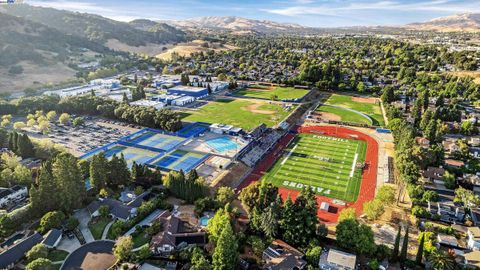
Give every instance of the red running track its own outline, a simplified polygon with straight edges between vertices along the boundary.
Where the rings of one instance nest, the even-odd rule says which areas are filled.
[[[297,132],[304,133],[319,134],[349,139],[355,138],[367,142],[367,147],[365,161],[367,166],[363,172],[359,195],[356,202],[348,203],[344,206],[334,204],[332,198],[321,196],[317,196],[317,202],[319,206],[323,202],[329,203],[330,207],[330,212],[324,211],[319,209],[317,215],[322,222],[329,223],[337,223],[339,212],[345,208],[354,208],[359,216],[362,212],[364,203],[373,199],[375,195],[375,191],[377,178],[378,156],[378,144],[376,140],[366,134],[349,128],[333,126],[309,126],[307,127],[299,127]],[[260,180],[267,170],[272,167],[275,162],[282,154],[283,149],[287,146],[290,141],[295,135],[289,133],[278,142],[272,151],[269,152],[260,163],[256,166],[252,172],[241,184],[238,188],[240,190],[246,187],[252,183]],[[289,194],[294,201],[299,193],[299,191],[283,188],[278,189],[284,201]]]

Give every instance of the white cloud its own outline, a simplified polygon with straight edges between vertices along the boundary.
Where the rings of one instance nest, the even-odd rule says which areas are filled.
[[[478,0],[472,1],[439,0],[421,1],[407,3],[399,1],[392,1],[388,0],[382,1],[353,1],[335,1],[332,3],[326,3],[318,5],[306,5],[298,4],[281,8],[267,9],[261,10],[270,13],[288,16],[311,15],[332,15],[330,16],[340,15],[345,13],[365,10],[366,11],[390,11],[413,12],[417,11],[432,12],[447,12],[451,13],[470,12],[480,12],[480,4]]]
[[[37,0],[33,0],[25,2],[29,4],[35,6],[49,7],[51,8],[67,10],[82,12],[97,13],[109,13],[109,12],[113,13],[114,10],[99,6],[93,3],[88,2],[70,1],[61,0],[47,1]]]

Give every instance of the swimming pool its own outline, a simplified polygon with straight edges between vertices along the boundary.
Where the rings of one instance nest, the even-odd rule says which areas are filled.
[[[231,150],[237,149],[240,146],[230,138],[225,136],[221,137],[207,141],[206,142],[207,145],[212,148],[216,151],[220,153],[222,153]]]
[[[211,218],[207,216],[204,216],[199,219],[199,223],[202,227],[206,227],[208,224],[208,222]]]

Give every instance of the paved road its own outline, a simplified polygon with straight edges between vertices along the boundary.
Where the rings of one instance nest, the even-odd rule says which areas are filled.
[[[91,217],[87,209],[85,208],[74,213],[74,215],[79,221],[79,228],[83,235],[87,244],[94,241],[95,240],[88,227],[88,222],[90,221]]]

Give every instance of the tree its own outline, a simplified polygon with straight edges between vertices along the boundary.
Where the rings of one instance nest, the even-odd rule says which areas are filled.
[[[82,201],[86,195],[85,183],[79,168],[77,160],[74,156],[68,153],[61,153],[56,156],[52,166],[52,173],[59,191],[57,195],[60,203],[57,207],[63,210],[64,212],[69,213],[75,209],[77,209],[82,206]]]
[[[15,130],[19,130],[22,129],[26,127],[26,124],[24,122],[18,121],[19,122],[15,122],[13,125],[13,127]]]
[[[473,207],[477,207],[480,203],[480,198],[476,195],[470,190],[468,190],[462,187],[460,187],[455,190],[455,200],[458,201],[462,202],[464,207],[468,209],[469,209]]]
[[[15,225],[11,218],[7,214],[3,214],[1,215],[0,216],[0,235],[1,237],[5,237],[9,235],[14,231],[15,227]]]
[[[113,253],[117,260],[121,261],[125,261],[129,259],[131,257],[134,244],[131,236],[124,236],[119,238],[118,238],[113,249]]]
[[[367,216],[369,220],[375,220],[379,218],[384,212],[384,206],[382,201],[375,199],[374,200],[364,203],[363,208],[364,212]]]
[[[84,125],[85,123],[84,119],[81,117],[76,117],[72,122],[73,126],[76,126],[74,127]]]
[[[44,258],[40,258],[30,262],[27,266],[26,264],[25,270],[50,270],[54,269],[53,266],[52,262],[48,259]]]
[[[422,234],[420,240],[420,242],[418,248],[416,257],[416,261],[417,265],[421,265],[422,264],[423,254],[425,238],[425,236],[426,235]]]
[[[271,203],[260,216],[260,228],[264,233],[267,237],[272,238],[278,235],[279,229],[279,221],[281,217],[281,207],[283,203],[280,195],[277,195],[277,200]]]
[[[392,204],[396,201],[396,192],[395,188],[391,186],[384,185],[380,187],[375,197],[375,199],[376,199],[383,203],[387,205],[391,205]]]
[[[95,155],[91,158],[90,165],[89,173],[90,177],[90,181],[93,187],[98,191],[106,187],[107,183],[107,170],[108,162],[104,154],[100,152],[100,154]]]
[[[69,230],[73,230],[79,226],[79,220],[73,216],[71,216],[67,219],[66,224],[66,228]]]
[[[259,204],[259,189],[260,183],[256,182],[252,184],[243,189],[240,193],[239,198],[242,203],[242,204],[246,209],[249,212],[254,208],[258,206]]]
[[[314,246],[310,248],[309,248],[306,253],[306,259],[309,264],[313,265],[317,265],[320,259],[320,257],[322,253],[322,247],[318,246]]]
[[[398,259],[400,246],[401,232],[401,227],[399,226],[397,234],[395,239],[394,248],[392,254],[392,259],[395,263]]]
[[[238,245],[231,226],[230,223],[227,223],[222,230],[217,242],[212,258],[213,266],[213,270],[235,270],[236,264],[238,253],[237,254]]]
[[[50,121],[54,121],[56,119],[57,115],[58,114],[54,111],[49,111],[46,115],[47,120]]]
[[[356,212],[354,208],[344,208],[340,213],[339,215],[338,222],[348,219],[356,219]]]
[[[56,180],[54,178],[48,166],[43,165],[39,171],[38,175],[36,180],[37,186],[33,185],[30,189],[30,196],[31,206],[33,210],[38,213],[43,213],[57,209],[61,202],[59,198],[60,190]],[[52,194],[56,194],[59,196],[52,196]]]
[[[64,125],[69,123],[70,122],[70,118],[71,118],[69,114],[67,113],[62,113],[59,118],[59,122]]]
[[[110,213],[110,210],[108,205],[103,205],[101,206],[100,206],[98,210],[101,217],[103,218],[107,218]]]
[[[432,269],[437,270],[454,270],[456,264],[454,258],[450,255],[446,253],[441,251],[436,251],[438,252],[432,252],[427,258],[428,261],[431,265]]]
[[[230,203],[234,200],[235,196],[235,192],[234,192],[233,188],[224,186],[226,187],[220,187],[216,192],[216,198],[217,202],[221,205],[226,205],[224,204]]]
[[[408,246],[409,236],[409,228],[408,225],[404,236],[402,248],[400,254],[400,260],[401,262],[405,262],[407,259]]]
[[[215,243],[217,242],[224,227],[231,224],[230,223],[230,218],[229,213],[224,209],[222,208],[218,210],[217,211],[212,219],[210,219],[207,226],[207,230],[209,234],[209,240]]]
[[[47,231],[54,228],[60,228],[65,218],[65,215],[60,211],[52,211],[47,213],[42,217],[40,221],[40,225],[42,229],[42,231],[46,232]]]
[[[16,153],[22,157],[26,158],[35,156],[35,148],[33,144],[27,134],[22,134],[24,135],[18,135],[17,140],[17,146]]]
[[[47,247],[44,244],[40,243],[31,248],[27,253],[26,256],[28,260],[30,262],[40,258],[47,258],[49,251]]]
[[[194,249],[192,253],[191,264],[190,270],[210,270],[213,268],[212,267],[209,262],[205,257],[203,254],[203,253],[200,248],[199,249],[198,247]]]
[[[345,249],[354,250],[356,245],[358,234],[357,235],[359,225],[357,220],[352,219],[348,219],[340,221],[336,227],[336,237],[339,248],[340,247]]]

